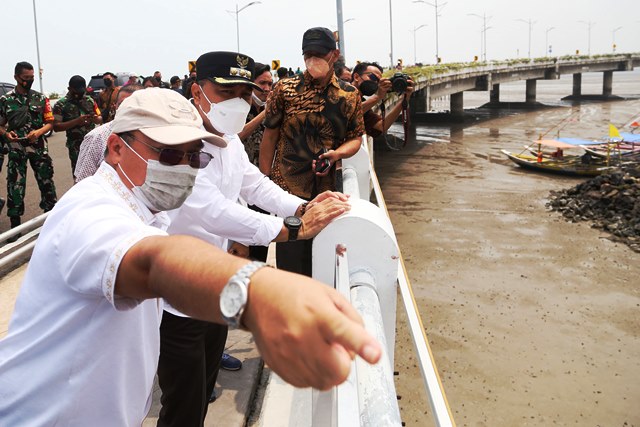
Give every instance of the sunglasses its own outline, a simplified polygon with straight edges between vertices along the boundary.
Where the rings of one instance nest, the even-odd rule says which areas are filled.
[[[164,165],[172,166],[177,165],[186,157],[190,166],[195,169],[202,169],[206,167],[214,157],[211,154],[203,151],[190,152],[169,148],[158,148],[150,145],[128,133],[125,135],[127,135],[136,141],[150,148],[159,154],[159,162]]]
[[[379,82],[380,80],[380,78],[375,74],[371,72],[361,74],[364,75],[362,76],[366,75],[370,78],[368,79],[375,82]]]

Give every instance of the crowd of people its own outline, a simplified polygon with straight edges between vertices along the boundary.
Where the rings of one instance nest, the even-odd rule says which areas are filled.
[[[336,191],[336,164],[358,152],[363,134],[383,133],[399,115],[401,101],[382,118],[371,109],[384,100],[392,85],[376,63],[361,62],[351,70],[344,66],[332,31],[319,27],[307,30],[301,39],[306,71],[276,70],[279,77],[275,84],[271,68],[239,52],[206,52],[197,59],[195,71],[186,79],[173,78],[165,85],[159,72],[141,85],[136,80],[117,88],[114,73],[104,73],[105,87],[96,101],[86,93],[86,81],[80,76],[71,76],[67,94],[51,108],[47,98],[30,88],[35,76],[31,65],[22,61],[15,66],[16,90],[0,98],[0,134],[9,145],[7,213],[14,227],[23,215],[24,180],[27,159],[34,170],[42,196],[41,209],[52,211],[44,224],[16,302],[7,337],[0,341],[0,418],[11,425],[94,424],[96,419],[109,420],[109,425],[140,425],[149,409],[153,378],[157,372],[162,395],[158,426],[202,426],[213,393],[218,371],[225,360],[238,368],[238,362],[223,354],[229,327],[251,330],[264,361],[293,386],[327,389],[345,380],[354,354],[374,364],[381,356],[381,346],[365,331],[355,310],[334,290],[311,279],[311,241],[332,220],[350,210],[348,197]],[[57,202],[52,166],[44,136],[50,129],[67,132],[67,146],[76,184]],[[265,268],[266,246],[276,242],[276,268]],[[56,395],[56,405],[45,404],[35,395]],[[407,99],[414,89],[411,81],[403,95]]]

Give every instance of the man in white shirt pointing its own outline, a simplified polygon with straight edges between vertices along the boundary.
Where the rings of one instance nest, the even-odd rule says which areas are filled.
[[[243,145],[237,134],[243,129],[250,106],[252,91],[259,87],[253,83],[254,61],[250,57],[234,52],[209,52],[200,56],[196,63],[197,77],[192,89],[193,102],[203,121],[204,129],[225,139],[228,147],[222,148],[205,142],[203,150],[213,156],[212,163],[198,174],[193,192],[179,209],[169,212],[171,223],[168,229],[169,234],[185,234],[197,237],[226,250],[229,240],[246,245],[267,245],[273,241],[288,241],[313,238],[334,218],[349,210],[348,198],[341,193],[325,192],[309,202],[287,193],[265,176],[249,160]],[[158,426],[201,426],[206,414],[209,398],[213,392],[227,333],[226,326],[189,318],[167,305],[161,327],[161,349],[158,373],[162,396]],[[256,212],[238,203],[240,198],[278,216],[270,216]]]
[[[15,427],[62,425],[141,426],[150,406],[159,348],[159,329],[164,299],[192,317],[249,329],[266,363],[292,385],[325,389],[346,380],[354,351],[372,364],[381,358],[381,346],[364,329],[357,313],[335,290],[308,278],[269,268],[227,254],[204,241],[188,236],[168,236],[164,230],[168,217],[161,211],[178,207],[191,192],[197,171],[208,164],[211,156],[201,151],[203,140],[224,146],[225,141],[201,129],[202,121],[193,106],[178,93],[164,89],[148,89],[135,92],[119,107],[107,145],[108,153],[97,173],[74,186],[60,199],[43,225],[16,302],[7,336],[0,341],[0,419],[3,425]],[[40,396],[55,396],[54,404]],[[291,300],[300,301],[299,305],[286,304]]]

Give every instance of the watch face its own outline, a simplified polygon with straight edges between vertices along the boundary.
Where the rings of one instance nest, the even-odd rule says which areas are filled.
[[[246,289],[242,284],[232,281],[225,286],[220,296],[220,309],[223,316],[230,318],[237,316],[246,303],[247,298]]]
[[[294,216],[290,216],[285,218],[285,223],[290,226],[299,228],[302,224],[302,220],[299,218]]]

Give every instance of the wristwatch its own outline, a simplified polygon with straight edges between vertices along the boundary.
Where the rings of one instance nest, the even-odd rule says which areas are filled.
[[[242,316],[248,301],[248,290],[250,282],[250,277],[259,269],[266,266],[265,262],[253,261],[243,266],[232,276],[224,287],[220,295],[219,305],[222,316],[227,325],[232,328],[244,328],[242,321]]]
[[[302,225],[302,221],[299,217],[293,216],[289,216],[284,219],[284,226],[289,230],[288,237],[288,241],[296,241],[298,236],[298,232]]]

